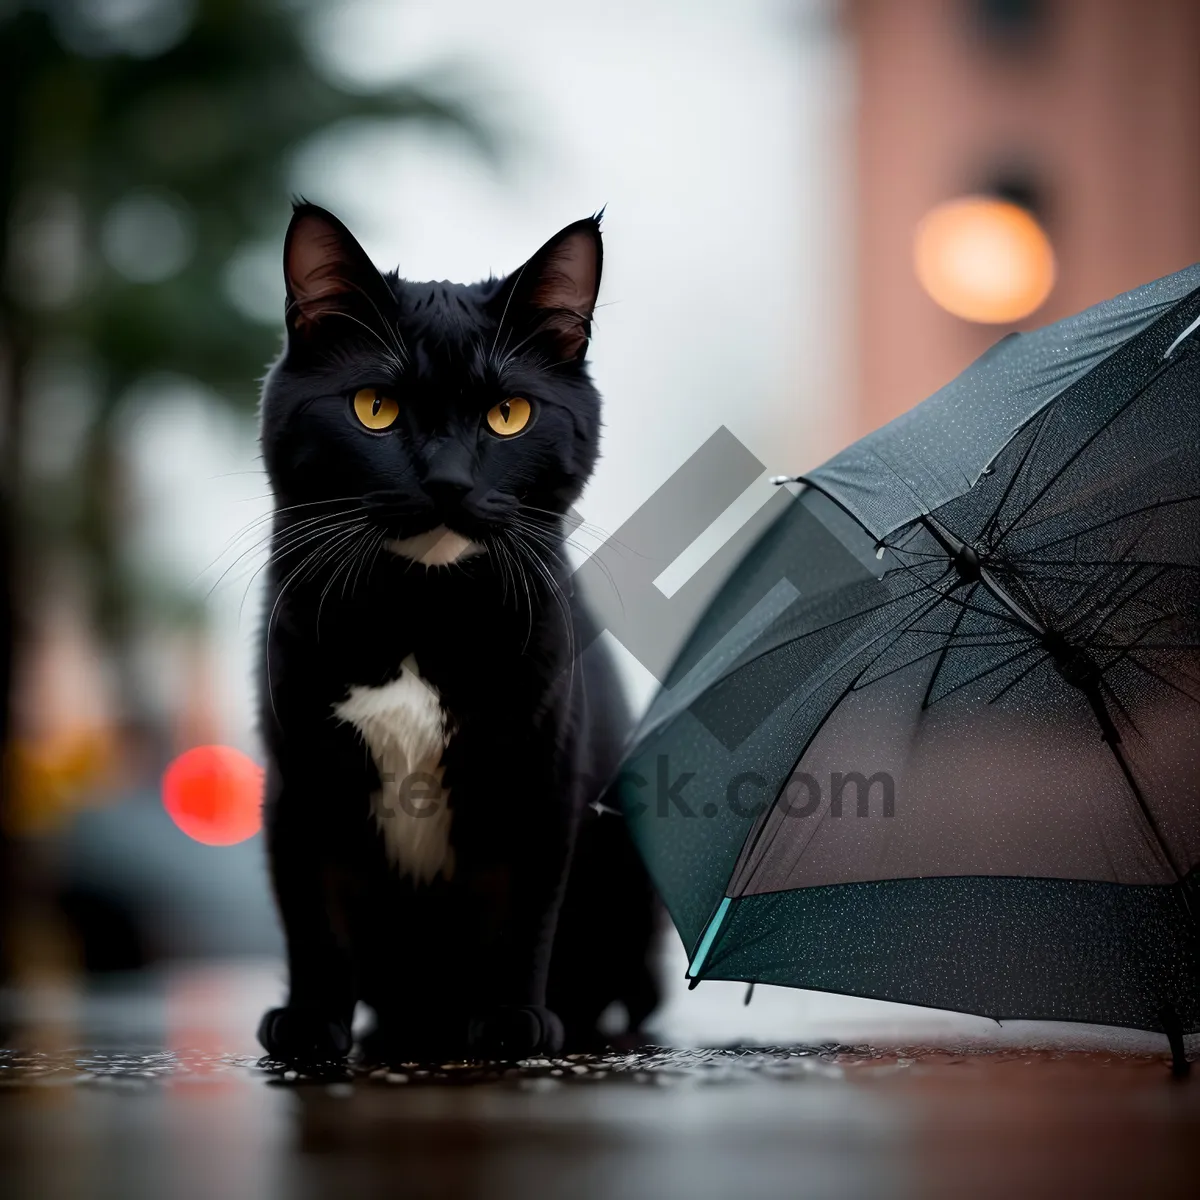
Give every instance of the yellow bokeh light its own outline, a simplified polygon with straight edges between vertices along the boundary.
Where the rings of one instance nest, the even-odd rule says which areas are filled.
[[[1039,309],[1053,288],[1056,275],[1055,253],[1044,230],[1028,211],[1012,203],[985,196],[967,196],[944,203],[931,210],[918,225],[915,237],[914,256],[917,278],[934,301],[952,314],[973,322],[996,324],[1015,322]]]

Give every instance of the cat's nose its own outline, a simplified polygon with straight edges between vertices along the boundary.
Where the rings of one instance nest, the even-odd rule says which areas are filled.
[[[467,447],[455,441],[448,441],[430,459],[423,483],[424,489],[440,508],[453,507],[475,486],[473,457]]]

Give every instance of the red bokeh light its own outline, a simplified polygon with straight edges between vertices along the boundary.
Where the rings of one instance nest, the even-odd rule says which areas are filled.
[[[262,821],[263,769],[246,755],[228,746],[206,745],[193,748],[178,756],[167,768],[162,780],[162,798],[165,809],[179,828],[195,841],[214,846],[232,845],[247,839],[259,831]]]

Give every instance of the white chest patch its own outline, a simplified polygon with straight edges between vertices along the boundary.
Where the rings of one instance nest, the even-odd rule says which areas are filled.
[[[334,715],[356,727],[372,755],[382,786],[372,797],[373,812],[391,861],[418,883],[430,883],[439,873],[448,879],[453,876],[454,858],[450,837],[452,818],[448,791],[442,787],[442,757],[450,739],[449,721],[436,688],[421,677],[414,657],[406,658],[397,678],[379,687],[352,687],[346,700],[334,706]]]

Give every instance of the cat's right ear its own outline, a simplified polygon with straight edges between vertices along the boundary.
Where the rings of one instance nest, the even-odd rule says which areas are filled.
[[[316,205],[298,202],[294,207],[284,244],[284,272],[287,298],[286,319],[289,332],[306,338],[331,326],[336,333],[338,318],[377,323],[382,317],[382,312],[393,303],[391,293],[382,277],[351,233],[335,216]]]

